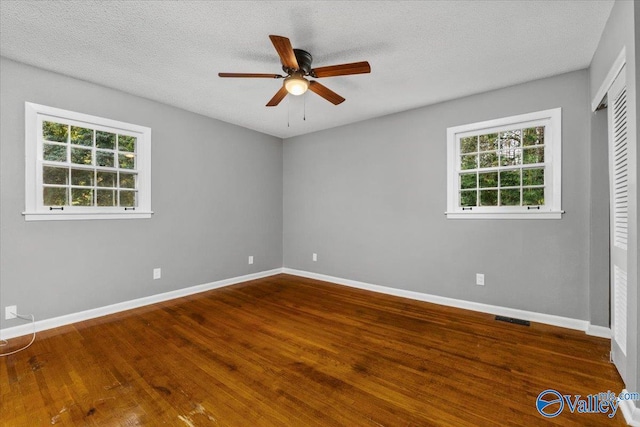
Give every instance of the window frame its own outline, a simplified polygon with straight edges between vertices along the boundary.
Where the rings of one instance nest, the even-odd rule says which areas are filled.
[[[23,214],[26,221],[55,220],[131,219],[149,219],[153,213],[151,209],[151,129],[146,127],[29,102],[25,102],[25,210]],[[64,209],[59,210],[43,204],[42,194],[43,190],[43,166],[47,164],[43,159],[43,146],[42,125],[43,121],[50,121],[88,128],[98,131],[107,131],[136,137],[136,176],[137,204],[134,208],[93,206],[64,206]],[[115,157],[117,161],[119,151],[115,150]],[[88,169],[95,170],[99,168],[94,165]],[[92,152],[96,152],[96,147],[92,146]],[[78,169],[84,169],[81,164]],[[65,168],[70,167],[66,163]]]
[[[546,110],[451,127],[447,128],[447,205],[446,218],[451,219],[560,219],[564,212],[561,208],[562,122],[562,115],[561,108],[555,108]],[[544,159],[545,181],[545,204],[535,208],[531,206],[476,206],[464,209],[460,204],[459,198],[460,184],[460,138],[532,127],[545,126],[544,145]],[[475,171],[482,171],[478,167]],[[524,169],[521,164],[520,170]],[[501,170],[499,166],[496,170]]]

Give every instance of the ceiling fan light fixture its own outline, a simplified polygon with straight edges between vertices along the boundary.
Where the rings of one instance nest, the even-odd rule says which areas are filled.
[[[284,79],[284,85],[288,93],[292,95],[298,96],[304,94],[307,90],[309,86],[309,81],[304,78],[298,74],[294,74]]]

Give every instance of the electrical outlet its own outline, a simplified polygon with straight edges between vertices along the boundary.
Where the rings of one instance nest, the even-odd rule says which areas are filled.
[[[17,311],[17,306],[13,305],[15,306],[6,306],[5,309],[5,318],[6,320],[11,319],[13,319],[17,317],[16,315]]]
[[[477,274],[476,275],[476,285],[484,286],[485,282],[485,279],[484,274],[479,273]]]
[[[313,253],[312,256],[312,261],[317,262],[317,253]]]
[[[249,256],[248,259],[248,264],[250,265],[254,263],[254,258],[253,256]]]
[[[153,271],[153,279],[156,280],[160,279],[161,277],[161,268],[154,268]]]

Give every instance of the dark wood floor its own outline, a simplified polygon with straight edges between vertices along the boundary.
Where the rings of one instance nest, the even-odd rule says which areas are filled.
[[[601,414],[572,414],[566,409],[557,418],[545,419],[535,409],[535,399],[542,390],[553,388],[564,394],[592,394],[609,390],[619,392],[624,385],[608,360],[609,342],[580,332],[537,324],[527,327],[494,321],[493,316],[373,293],[287,275],[279,275],[39,333],[34,346],[13,356],[0,358],[0,425],[7,426],[81,425],[86,426],[375,426],[522,426],[553,425],[580,426],[625,426],[621,411],[612,420]],[[15,339],[10,346],[19,346],[23,339]]]

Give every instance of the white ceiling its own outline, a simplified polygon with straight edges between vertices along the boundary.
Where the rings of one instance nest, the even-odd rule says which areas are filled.
[[[15,60],[186,109],[204,115],[284,138],[372,118],[552,75],[588,67],[614,1],[294,1],[81,1],[0,1],[0,55]],[[314,56],[314,67],[366,60],[370,61],[372,74],[326,78],[321,82],[347,99],[336,107],[311,92],[301,97],[288,96],[277,108],[264,107],[283,82],[277,79],[221,79],[217,72],[281,73],[280,61],[267,35],[272,34],[289,37],[294,47],[305,49]]]

